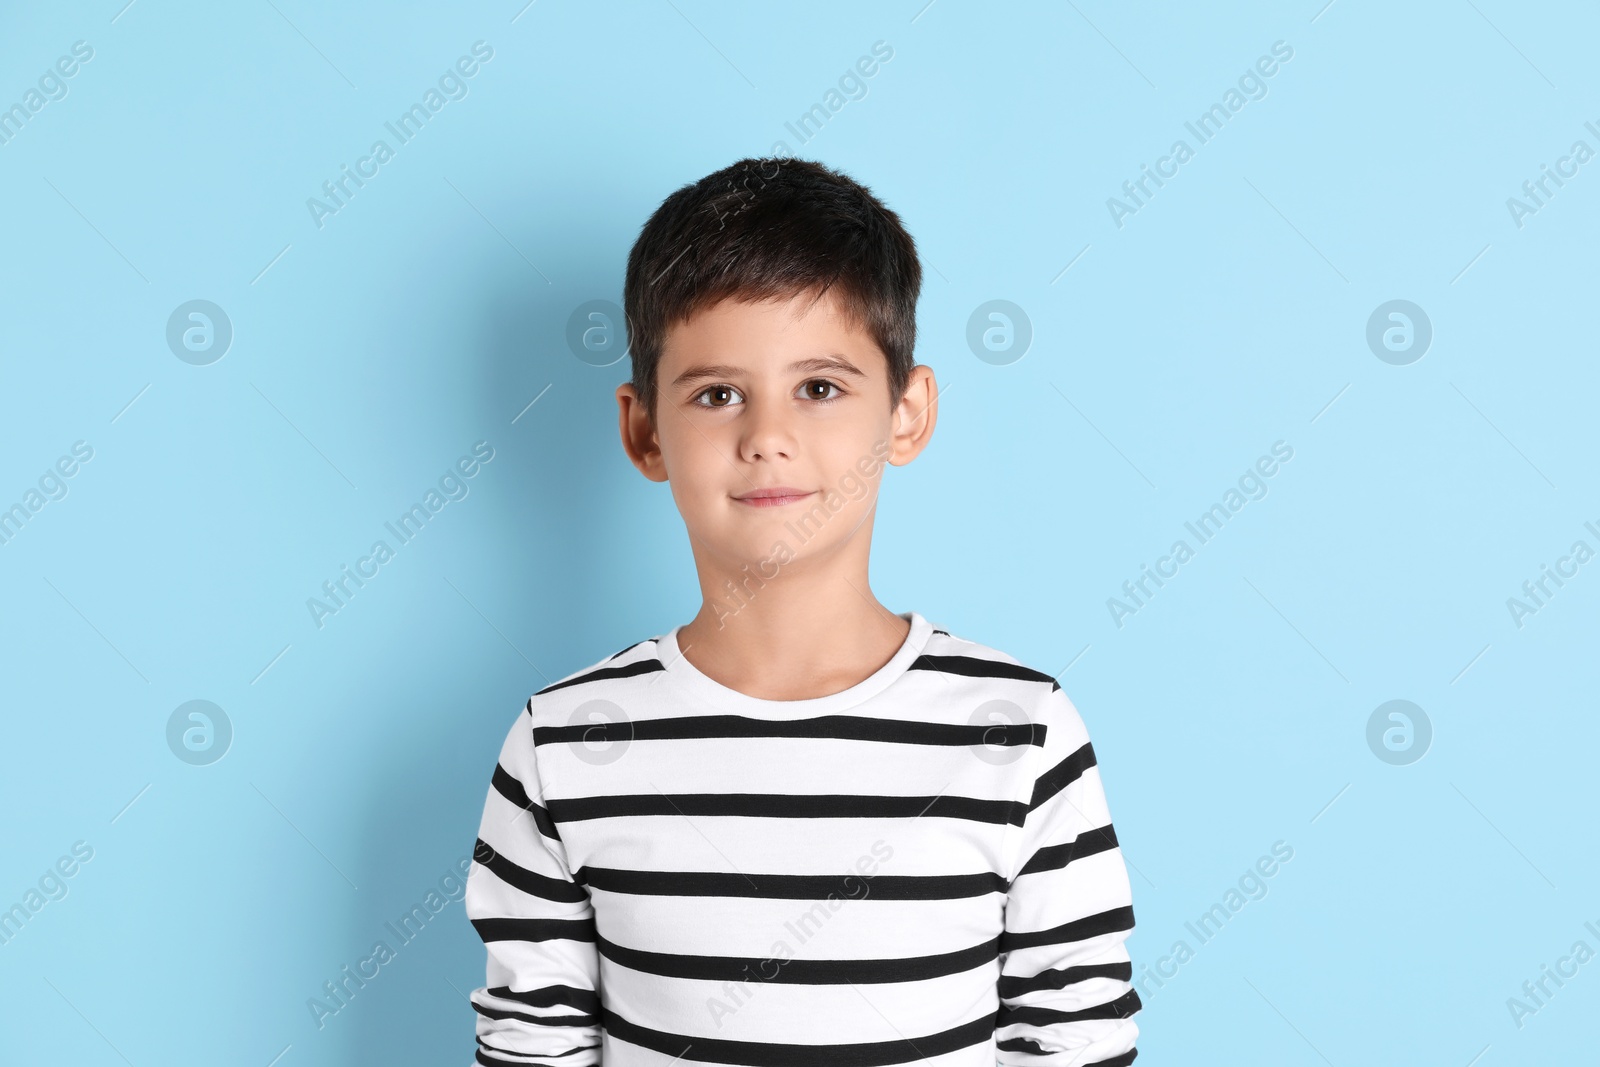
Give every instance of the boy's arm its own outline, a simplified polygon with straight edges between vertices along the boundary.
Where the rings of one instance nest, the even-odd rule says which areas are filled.
[[[1047,726],[1016,857],[1016,872],[1007,892],[996,1036],[999,1064],[1047,1067],[1125,1067],[1135,1059],[1138,1028],[1130,1017],[1143,1006],[1131,983],[1132,967],[1124,942],[1134,925],[1129,881],[1112,826],[1094,753],[1079,713],[1058,686],[1046,698],[1036,720]]]
[[[499,1067],[504,1065],[562,1063],[565,1067],[590,1067],[601,1063],[598,984],[599,963],[592,906],[586,889],[573,880],[564,846],[545,808],[535,756],[530,701],[505,739],[488,793],[464,897],[465,911],[487,949],[487,983],[469,996],[476,1011],[477,1064]]]

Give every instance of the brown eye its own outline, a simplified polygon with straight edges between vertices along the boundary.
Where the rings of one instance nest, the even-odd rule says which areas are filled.
[[[833,382],[823,379],[816,379],[805,383],[805,387],[808,391],[807,395],[809,399],[824,402],[837,399],[842,390]],[[809,390],[819,388],[823,390],[836,390],[833,395],[817,395]]]
[[[721,385],[714,385],[703,390],[696,396],[695,401],[699,406],[716,407],[728,406],[734,402],[731,397],[739,396],[737,392],[729,387]],[[701,403],[702,399],[713,394],[724,395],[729,399],[725,399],[721,402]]]

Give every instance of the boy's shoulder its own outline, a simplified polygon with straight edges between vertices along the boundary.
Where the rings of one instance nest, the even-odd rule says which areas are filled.
[[[1008,727],[1026,737],[1053,763],[1082,766],[1095,764],[1087,723],[1054,675],[1038,669],[1001,650],[936,628],[923,655],[938,660],[938,668],[972,683],[969,688],[952,690],[954,715],[966,714],[966,724],[991,728]],[[1015,756],[998,756],[999,761],[1009,763]]]
[[[546,683],[529,697],[519,710],[519,718],[527,717],[526,726],[532,726],[536,735],[541,735],[552,725],[631,719],[626,708],[666,671],[657,645],[663,635],[659,634],[635,642],[611,654]]]
[[[1005,720],[1018,725],[1029,723],[1046,727],[1055,722],[1065,734],[1077,734],[1084,729],[1077,709],[1054,675],[992,645],[955,634],[946,628],[935,627],[914,666],[939,673],[938,690],[948,696],[949,712],[973,725]]]
[[[958,635],[944,627],[934,625],[918,661],[925,661],[924,668],[966,677],[1024,683],[1024,688],[1034,688],[1042,684],[1049,692],[1060,688],[1055,676],[1038,669],[993,646]]]
[[[532,706],[576,705],[605,696],[633,690],[639,685],[647,685],[666,668],[659,655],[659,642],[662,635],[655,635],[635,642],[618,651],[549,682],[534,692],[529,701]]]

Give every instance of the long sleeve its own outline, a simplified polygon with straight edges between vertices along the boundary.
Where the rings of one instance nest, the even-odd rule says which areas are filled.
[[[486,984],[469,996],[476,1011],[477,1064],[493,1066],[560,1063],[564,1067],[588,1067],[601,1063],[600,1036],[599,966],[593,910],[587,890],[574,880],[560,836],[546,809],[535,756],[531,699],[506,737],[492,777],[464,896],[466,914],[487,948]]]
[[[1032,790],[1015,855],[1016,871],[1007,890],[996,1035],[999,1064],[1045,1067],[1125,1067],[1135,1059],[1138,1027],[1131,1016],[1143,1006],[1131,983],[1132,967],[1124,942],[1134,927],[1130,885],[1110,817],[1094,752],[1078,711],[1060,688],[1054,686],[1035,715],[1046,727],[1043,747],[1037,748]]]

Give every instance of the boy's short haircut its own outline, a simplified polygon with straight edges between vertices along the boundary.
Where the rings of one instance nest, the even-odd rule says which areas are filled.
[[[667,329],[728,297],[751,301],[833,291],[845,313],[869,333],[887,358],[891,411],[903,396],[914,364],[916,306],[921,287],[921,270],[913,240],[897,216],[866,188],[846,175],[815,162],[789,158],[745,158],[669,194],[644,225],[628,257],[623,295],[634,387],[653,424],[658,400],[656,374]]]

